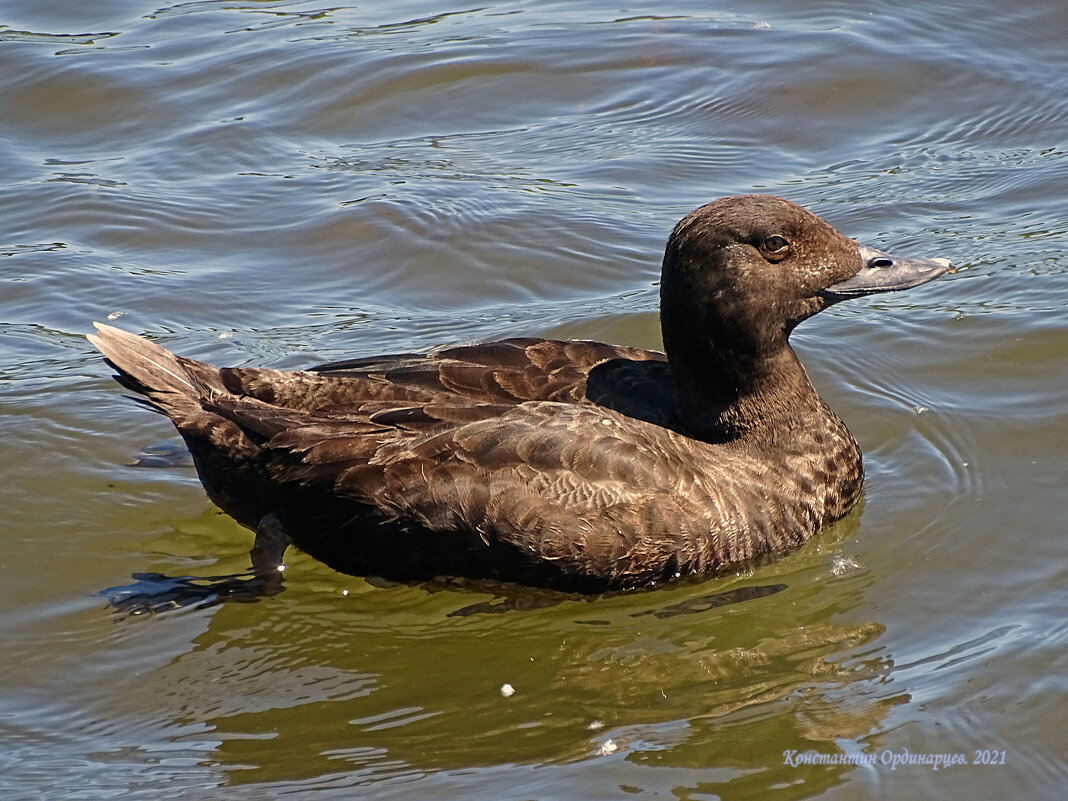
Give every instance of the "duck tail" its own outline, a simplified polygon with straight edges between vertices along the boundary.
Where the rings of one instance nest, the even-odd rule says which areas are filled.
[[[178,423],[191,414],[202,412],[202,403],[216,393],[225,391],[217,369],[195,360],[179,357],[147,339],[105,324],[94,323],[97,333],[87,335],[87,339],[104,355],[106,360],[117,372],[116,379],[122,386],[139,394],[138,400]]]

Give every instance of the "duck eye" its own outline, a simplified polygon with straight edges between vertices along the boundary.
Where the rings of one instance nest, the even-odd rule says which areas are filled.
[[[783,237],[779,235],[772,235],[763,240],[759,246],[759,250],[762,256],[768,261],[772,263],[776,263],[786,258],[790,251],[790,246],[788,241]]]

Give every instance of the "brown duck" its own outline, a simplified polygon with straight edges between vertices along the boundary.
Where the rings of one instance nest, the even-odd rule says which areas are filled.
[[[496,579],[584,592],[647,585],[685,574],[711,572],[796,546],[847,513],[861,495],[862,452],[846,427],[817,394],[787,340],[795,325],[842,299],[918,286],[950,270],[945,259],[904,260],[859,245],[811,213],[779,197],[751,195],[719,199],[688,214],[668,239],[662,270],[661,317],[665,353],[592,342],[526,338],[337,362],[295,372],[249,368],[218,368],[173,354],[145,339],[102,324],[89,338],[118,372],[117,380],[171,420],[187,444],[207,494],[220,508],[257,534],[252,560],[258,571],[273,569],[290,543],[345,573],[418,581],[443,576]]]

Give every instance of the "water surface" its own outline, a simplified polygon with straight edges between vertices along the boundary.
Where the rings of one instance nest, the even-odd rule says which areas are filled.
[[[1057,2],[807,3],[792,1],[645,4],[522,2],[319,5],[301,0],[100,4],[8,0],[0,11],[0,440],[3,444],[0,623],[5,643],[0,695],[0,793],[5,798],[459,798],[468,799],[1062,797],[1068,774],[1064,529],[1068,511],[1068,202],[1067,12]],[[131,617],[110,609],[99,593],[144,572],[207,577],[244,570],[251,536],[210,506],[190,469],[129,467],[133,453],[172,434],[167,422],[127,400],[83,337],[93,319],[110,319],[184,354],[221,363],[297,367],[327,360],[513,335],[588,337],[659,348],[656,281],[666,233],[686,211],[717,196],[753,191],[783,194],[868,244],[903,254],[951,257],[961,271],[915,292],[845,303],[801,327],[793,340],[819,389],[865,447],[868,476],[864,506],[802,549],[774,564],[709,581],[586,601],[518,592],[508,601],[464,587],[383,586],[292,556],[284,593],[262,601]],[[879,762],[904,754],[996,754],[999,762],[940,768]],[[874,756],[875,765],[797,765],[789,753]]]

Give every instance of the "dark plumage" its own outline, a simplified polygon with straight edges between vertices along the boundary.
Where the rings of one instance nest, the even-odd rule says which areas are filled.
[[[860,449],[842,422],[818,397],[787,340],[796,324],[843,298],[918,285],[949,270],[947,260],[899,260],[857,245],[810,212],[779,198],[751,195],[721,199],[692,212],[676,226],[666,246],[661,292],[664,353],[592,342],[521,339],[332,363],[301,372],[216,367],[176,356],[144,339],[102,324],[91,340],[118,372],[118,380],[172,420],[191,451],[203,485],[216,505],[258,533],[253,562],[275,563],[289,541],[344,572],[406,580],[451,576],[496,579],[584,591],[644,585],[681,574],[709,572],[798,545],[846,513],[860,497],[863,473]]]

